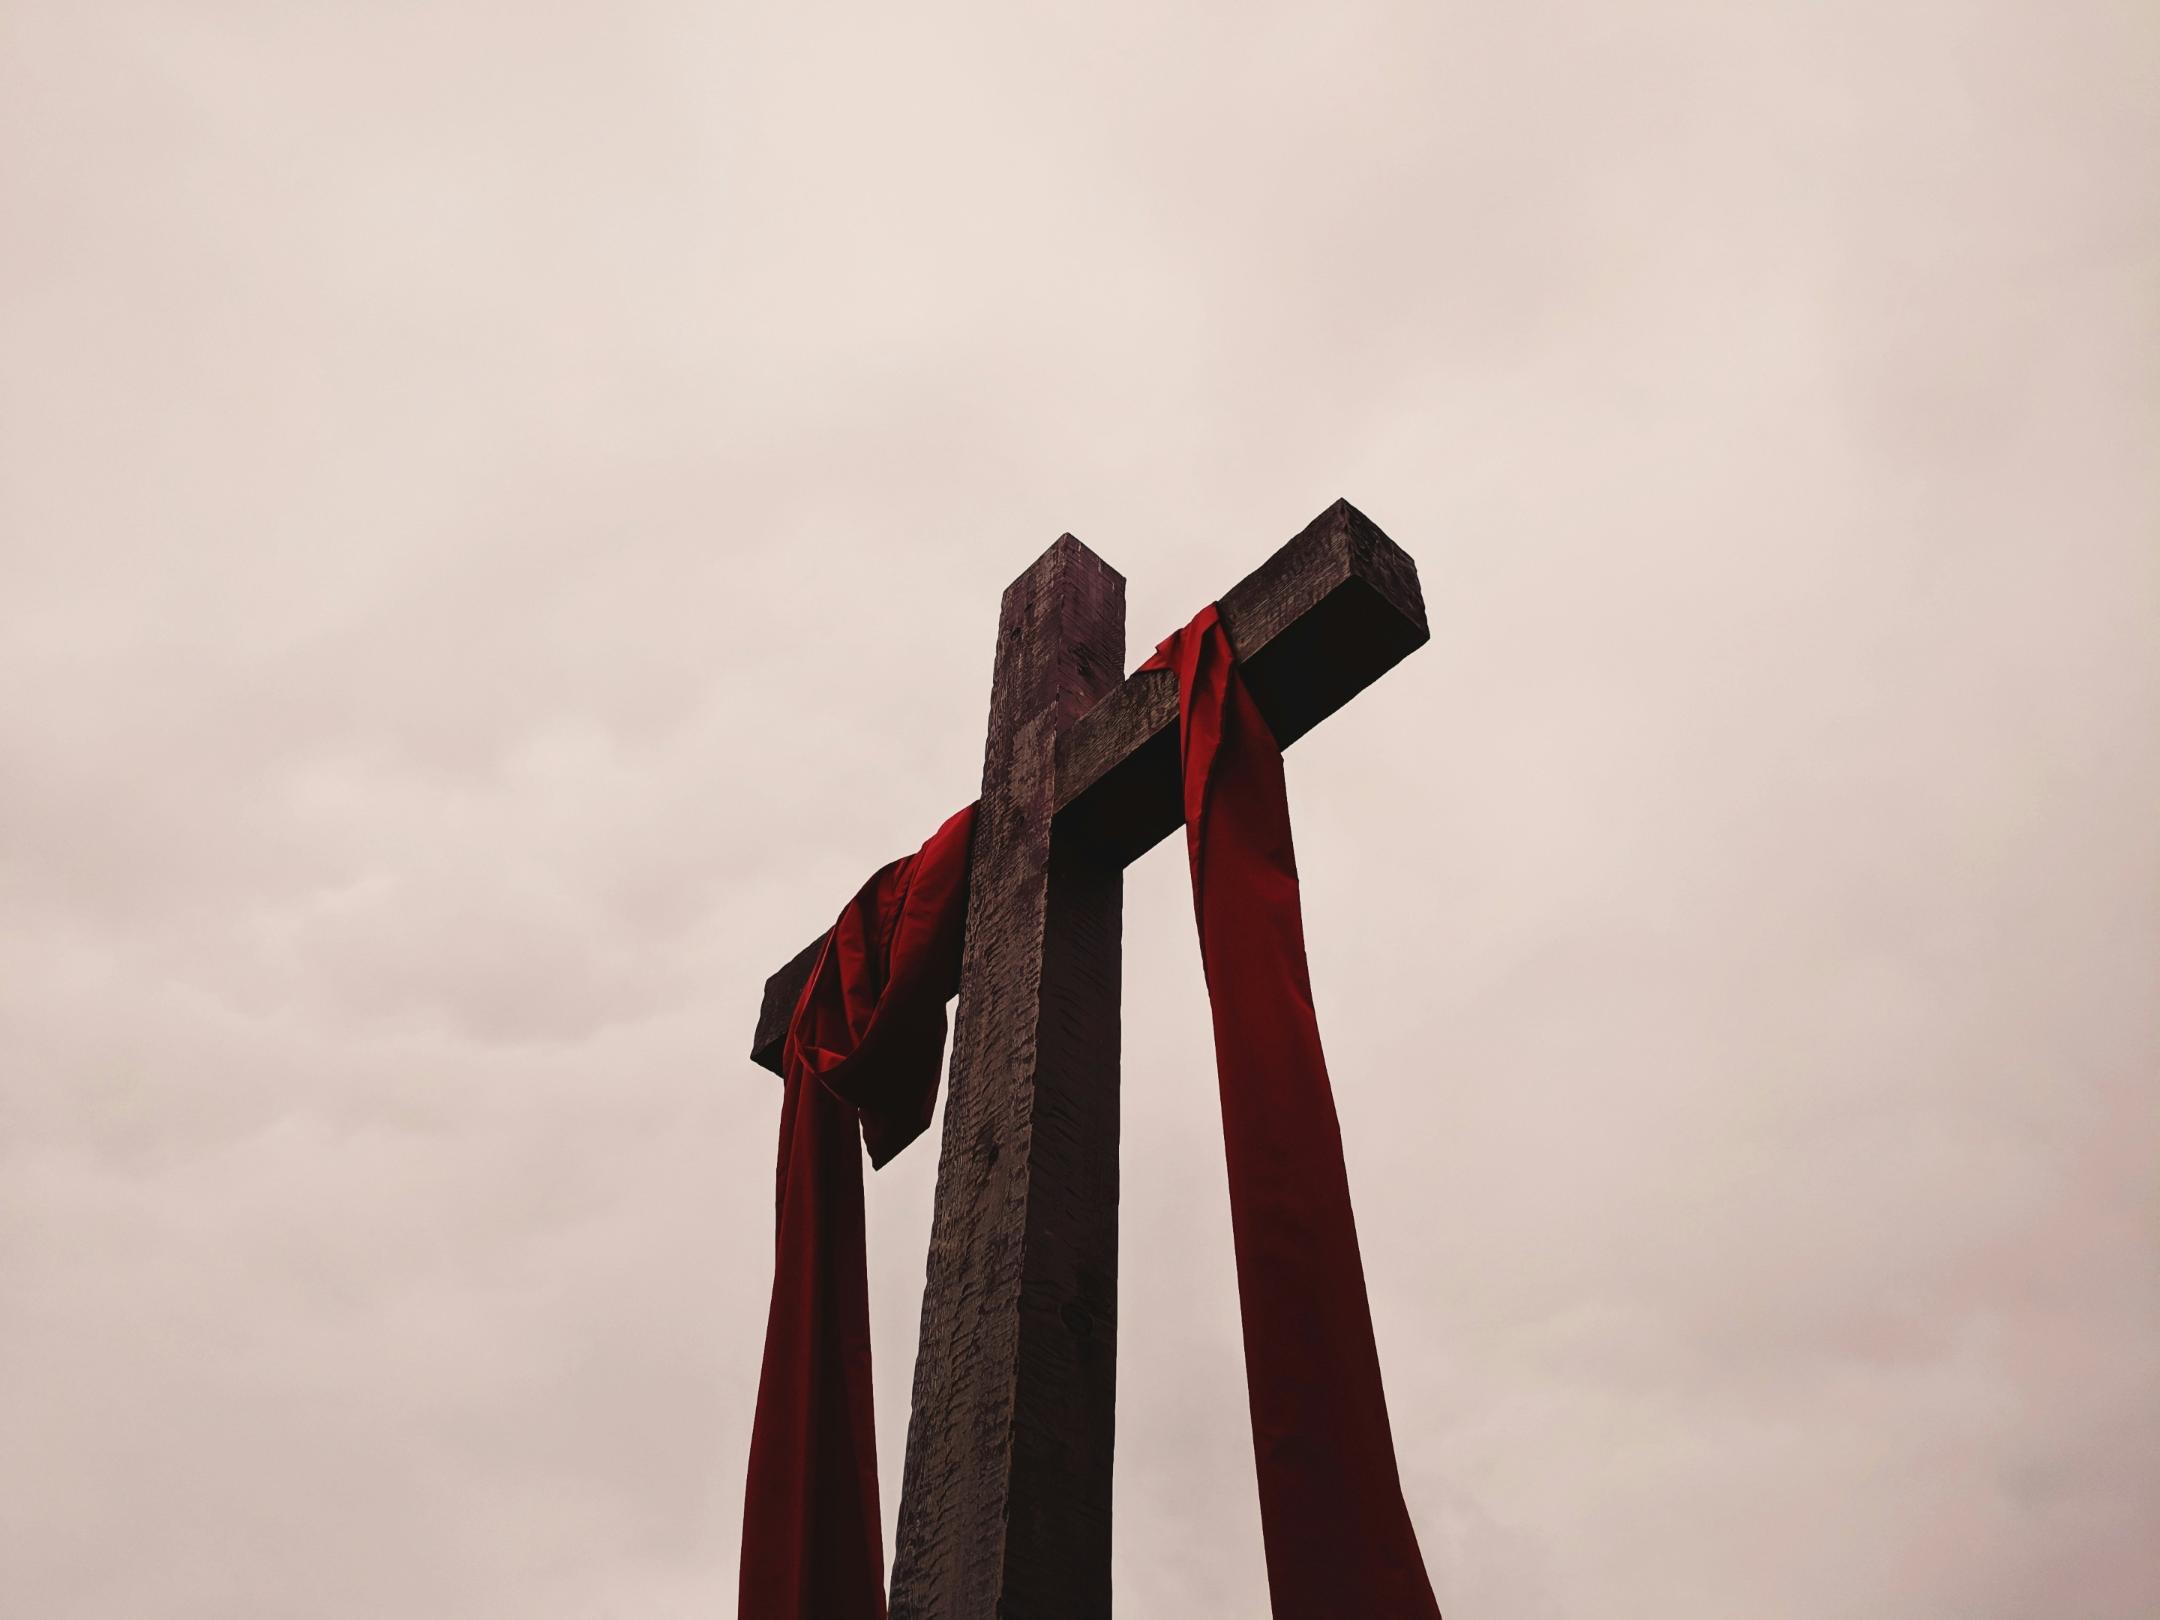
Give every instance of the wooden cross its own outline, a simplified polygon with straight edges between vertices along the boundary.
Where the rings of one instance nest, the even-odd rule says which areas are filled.
[[[1002,601],[919,1346],[891,1582],[892,1620],[1049,1619],[1109,1615],[1117,1256],[1122,868],[1182,824],[1176,675],[1164,670],[1125,676],[1124,578],[1066,534],[1010,586]],[[1429,638],[1415,564],[1349,503],[1340,500],[1219,600],[1223,621],[1250,688],[1279,741],[1286,747]],[[767,981],[751,1057],[777,1073],[786,1024],[819,945],[815,941]]]

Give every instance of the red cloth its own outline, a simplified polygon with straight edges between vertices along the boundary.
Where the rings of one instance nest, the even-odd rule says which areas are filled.
[[[1313,1006],[1280,748],[1241,677],[1215,606],[1164,642],[1147,667],[1175,668],[1180,684],[1180,749],[1189,863],[1216,1044],[1249,1397],[1272,1612],[1277,1620],[1438,1620],[1439,1614],[1400,1487],[1336,1116]]]
[[[1178,672],[1184,804],[1195,907],[1214,1023],[1264,1543],[1275,1620],[1439,1620],[1400,1488],[1335,1115],[1312,1002],[1280,750],[1239,672],[1213,605],[1145,665]],[[925,1129],[933,1108],[948,998],[957,990],[972,807],[949,820],[917,855],[880,871],[840,916],[796,1008],[785,1051],[776,1273],[751,1450],[739,1608],[743,1620],[883,1620],[882,1556],[871,1398],[861,1179],[855,1124],[879,1165]]]
[[[775,1276],[750,1450],[738,1606],[742,1620],[882,1620],[886,1613],[872,1392],[860,1136],[879,1166],[923,1131],[932,1115],[946,1028],[945,1003],[957,990],[973,805],[950,818],[917,854],[883,868],[858,892],[831,929],[793,1013],[783,1053],[784,1098],[779,1139]]]

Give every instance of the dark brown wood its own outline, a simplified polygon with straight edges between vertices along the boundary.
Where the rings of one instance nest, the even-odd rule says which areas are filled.
[[[1282,747],[1288,747],[1430,638],[1414,563],[1381,530],[1346,501],[1339,500],[1218,601],[1223,621],[1249,687]],[[1183,823],[1176,739],[1178,703],[1175,676],[1167,670],[1138,672],[1059,740],[1058,783],[1061,830],[1130,862]]]
[[[1429,639],[1415,564],[1380,529],[1347,501],[1339,500],[1220,599],[1225,624],[1250,686],[1285,748]],[[1176,828],[1182,820],[1176,749],[1176,685],[1167,671],[1133,674],[1060,734],[1055,747],[1059,839],[1131,861]],[[786,1021],[815,956],[815,941],[769,979],[750,1056],[777,1074]]]
[[[1120,949],[1123,861],[1054,837],[1058,737],[1121,681],[1124,651],[1124,580],[1071,536],[1063,537],[1005,593],[1001,611],[941,1155],[891,1588],[893,1620],[993,1620],[999,1616],[1108,1616],[1114,1394]]]
[[[777,1073],[781,1073],[781,1050],[796,1002],[822,948],[825,936],[820,934],[766,981],[751,1055],[753,1060]]]

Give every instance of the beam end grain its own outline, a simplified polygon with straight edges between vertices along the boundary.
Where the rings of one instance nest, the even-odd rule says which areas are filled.
[[[1249,686],[1280,743],[1288,747],[1430,638],[1415,564],[1387,535],[1347,501],[1338,501],[1218,600],[1224,622]],[[1171,671],[1138,671],[1059,739],[1058,792],[1060,832],[1130,863],[1183,821],[1176,747],[1177,690]]]
[[[752,1061],[778,1075],[782,1073],[782,1049],[795,1005],[815,963],[825,937],[821,934],[766,980],[750,1056]]]

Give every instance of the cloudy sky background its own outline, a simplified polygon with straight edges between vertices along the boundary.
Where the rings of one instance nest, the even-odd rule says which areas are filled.
[[[1291,755],[1309,929],[1410,1499],[1450,1620],[2143,1620],[2160,1611],[2160,488],[2160,27],[2138,2],[968,7],[0,2],[0,1610],[23,1620],[705,1620],[731,1612],[743,1461],[767,1284],[776,1083],[743,1059],[763,975],[819,929],[858,879],[975,793],[998,592],[1065,528],[1129,575],[1132,659],[1343,494],[1419,559],[1435,641]],[[1129,878],[1119,1612],[1239,1620],[1265,1612],[1210,1055],[1182,863],[1165,845]],[[897,1483],[936,1136],[872,1185],[886,1508]]]

